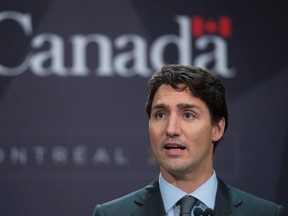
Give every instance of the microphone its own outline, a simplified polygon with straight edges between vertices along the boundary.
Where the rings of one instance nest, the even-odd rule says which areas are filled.
[[[193,212],[194,216],[205,216],[203,215],[204,213],[204,212],[201,208],[197,207],[199,208],[195,208]]]
[[[205,209],[205,210],[204,212],[201,208],[197,207],[199,208],[195,208],[193,212],[194,214],[194,216],[213,216],[215,215],[214,211],[210,208]]]
[[[214,211],[210,208],[206,208],[208,209],[205,209],[204,214],[205,212],[205,216],[214,216],[215,215]]]

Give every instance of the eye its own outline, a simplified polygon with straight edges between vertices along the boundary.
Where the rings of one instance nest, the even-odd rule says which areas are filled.
[[[188,119],[192,119],[196,116],[190,112],[185,112],[184,114],[184,118]]]
[[[165,114],[162,112],[156,112],[155,115],[156,120],[157,119],[161,119],[165,118]]]

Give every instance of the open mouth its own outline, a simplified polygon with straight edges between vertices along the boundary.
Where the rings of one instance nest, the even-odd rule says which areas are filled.
[[[167,144],[163,147],[168,150],[175,149],[185,150],[186,148],[184,146],[177,144]]]

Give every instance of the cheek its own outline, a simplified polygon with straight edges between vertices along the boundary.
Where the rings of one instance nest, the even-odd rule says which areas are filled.
[[[149,132],[151,143],[152,144],[156,143],[154,142],[156,141],[160,138],[159,137],[157,130],[150,128],[149,127]]]
[[[156,149],[158,149],[157,141],[157,137],[155,137],[154,133],[149,130],[150,136],[150,143],[151,149],[154,155],[154,157],[155,155],[157,159],[158,157],[158,152],[160,152]]]
[[[153,150],[155,153],[155,150],[159,147],[163,136],[162,137],[162,132],[161,127],[159,127],[156,125],[149,125],[149,129],[150,143]]]
[[[155,136],[156,138],[156,133],[155,128],[151,125],[149,123],[149,131],[150,141],[153,146],[154,143],[155,138],[156,140]]]
[[[150,136],[156,137],[154,136],[159,136],[159,135],[161,131],[161,124],[157,123],[156,124],[154,121],[150,122],[149,123],[149,130]]]
[[[190,127],[189,136],[188,134],[187,138],[192,144],[193,147],[198,148],[204,148],[211,143],[212,143],[211,132],[207,130],[207,127],[197,127],[199,128],[195,128],[191,129]]]

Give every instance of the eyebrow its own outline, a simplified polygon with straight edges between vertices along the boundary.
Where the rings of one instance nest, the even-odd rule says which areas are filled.
[[[157,104],[151,107],[153,108],[150,110],[161,109],[166,108],[170,106],[168,106],[163,103],[158,103],[160,104]]]
[[[200,107],[194,104],[185,103],[181,103],[177,105],[178,108],[183,110],[184,109],[189,109],[193,108],[200,109]],[[169,106],[163,103],[161,103],[154,105],[152,108],[152,110],[159,109],[165,109],[169,108]]]
[[[182,103],[180,104],[178,104],[177,107],[181,109],[189,109],[194,108],[199,110],[200,108],[200,107],[194,104]]]

